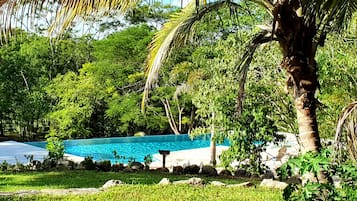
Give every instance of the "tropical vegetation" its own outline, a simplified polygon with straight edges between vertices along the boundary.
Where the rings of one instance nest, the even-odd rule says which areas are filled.
[[[123,0],[109,1],[66,1],[0,1],[2,29],[1,36],[3,43],[0,48],[0,137],[16,137],[24,141],[48,138],[52,158],[61,158],[63,151],[62,139],[121,136],[132,136],[139,132],[147,134],[188,133],[195,135],[209,132],[212,137],[212,157],[215,152],[215,142],[230,138],[232,146],[222,157],[224,166],[229,166],[230,162],[250,158],[251,163],[247,167],[251,172],[260,173],[264,171],[259,162],[260,153],[266,144],[276,139],[276,131],[285,131],[298,134],[302,153],[307,153],[306,158],[296,159],[287,168],[300,168],[302,175],[308,170],[317,176],[333,177],[325,170],[333,170],[350,179],[350,172],[326,165],[333,155],[322,153],[329,157],[326,161],[320,160],[321,156],[311,152],[321,152],[322,148],[321,138],[333,138],[339,113],[345,105],[356,100],[357,94],[357,54],[356,25],[352,19],[356,19],[357,0],[324,0],[320,1],[290,0],[274,1],[270,0],[222,1],[193,1],[181,9],[155,3],[149,4]],[[100,38],[90,34],[78,37],[72,27],[78,18],[100,24],[100,32],[119,30]],[[322,194],[310,194],[317,189],[324,189],[314,183],[300,188],[290,188],[293,199],[300,191],[313,196],[302,199],[314,199]],[[40,23],[48,13],[48,27],[37,26],[34,31],[27,27],[26,20]],[[351,171],[350,160],[335,162]],[[21,22],[23,30],[12,27],[14,22]],[[110,20],[99,21],[97,16],[107,16]],[[325,189],[334,194],[333,186],[327,185]],[[50,36],[60,36],[52,39],[44,35],[48,28]],[[347,191],[355,191],[353,184],[346,187]],[[124,18],[117,19],[118,14],[125,14]],[[339,197],[346,198],[343,191]],[[51,17],[52,10],[58,11]],[[211,162],[215,164],[214,156]]]

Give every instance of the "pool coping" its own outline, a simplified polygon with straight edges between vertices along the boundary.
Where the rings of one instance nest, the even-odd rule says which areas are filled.
[[[0,163],[3,163],[5,160],[8,164],[15,165],[16,163],[27,164],[29,162],[25,155],[33,155],[33,159],[36,160],[43,162],[43,161],[48,155],[48,150],[35,146],[20,142],[14,141],[3,141],[5,142],[0,142]],[[64,155],[64,159],[79,163],[84,160],[84,157],[82,157],[70,154],[65,153]]]

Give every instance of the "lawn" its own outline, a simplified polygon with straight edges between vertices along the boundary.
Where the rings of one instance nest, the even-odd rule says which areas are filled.
[[[202,187],[196,187],[185,185],[174,185],[164,186],[156,185],[163,177],[167,177],[172,181],[190,178],[192,176],[179,176],[166,173],[150,172],[134,173],[112,172],[80,171],[54,171],[52,172],[36,172],[14,173],[8,173],[0,172],[0,192],[9,192],[22,190],[55,189],[101,187],[107,180],[116,179],[124,181],[127,185],[111,188],[98,194],[77,196],[79,195],[52,196],[48,195],[38,196],[14,197],[0,197],[0,200],[94,200],[166,200],[164,201],[173,200],[250,200],[254,201],[273,200],[282,200],[281,191],[254,187],[249,188],[208,186]],[[212,178],[200,177],[207,181],[211,181],[215,180],[223,182],[227,184],[241,183],[242,180],[227,178]]]

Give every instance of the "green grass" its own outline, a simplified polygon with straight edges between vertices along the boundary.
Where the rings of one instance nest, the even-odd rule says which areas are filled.
[[[4,173],[0,172],[0,191],[7,192],[22,190],[53,189],[82,188],[101,187],[108,179],[117,179],[126,182],[128,185],[119,186],[97,194],[80,196],[76,195],[56,196],[45,195],[39,196],[13,197],[0,197],[0,201],[5,200],[97,200],[166,200],[225,200],[250,200],[254,201],[273,200],[282,200],[281,191],[261,188],[234,188],[210,186],[200,187],[196,187],[184,185],[176,185],[162,186],[156,185],[163,177],[167,177],[172,181],[190,178],[192,176],[178,176],[166,173],[149,172],[133,173],[123,173],[87,171],[56,171],[52,172],[36,172],[14,173]],[[229,184],[242,182],[242,180],[227,178],[207,178],[199,176],[207,181],[217,180]]]

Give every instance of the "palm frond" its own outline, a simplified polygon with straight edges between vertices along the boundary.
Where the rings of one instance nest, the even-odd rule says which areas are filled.
[[[273,39],[270,32],[266,30],[262,30],[262,31],[256,34],[251,40],[245,48],[246,51],[240,59],[240,63],[237,65],[236,70],[238,74],[237,78],[239,79],[239,88],[236,100],[236,116],[238,116],[241,114],[243,106],[243,100],[245,88],[245,84],[251,61],[252,62],[256,49],[261,45],[272,41]]]
[[[335,136],[335,149],[336,159],[340,160],[342,159],[346,159],[346,155],[345,152],[346,150],[349,154],[351,159],[356,163],[357,163],[357,101],[352,103],[345,108],[343,110],[339,118]]]
[[[337,31],[344,30],[349,25],[353,15],[357,10],[357,0],[303,0],[301,2],[305,23],[311,26],[316,26],[317,32],[315,39],[316,42],[322,44],[325,39],[327,33],[333,31]]]
[[[162,65],[162,63],[170,54],[173,49],[180,47],[188,43],[194,34],[195,27],[196,23],[200,21],[204,16],[218,9],[224,5],[228,5],[230,8],[234,7],[238,7],[238,5],[231,1],[218,1],[210,3],[204,4],[204,2],[198,7],[196,6],[200,5],[194,0],[192,0],[187,6],[178,13],[172,15],[169,21],[165,23],[163,27],[160,31],[156,33],[153,40],[149,46],[150,52],[147,58],[146,65],[146,76],[147,78],[144,90],[142,102],[142,110],[144,111],[146,101],[148,97],[148,93],[151,88],[153,84],[158,78],[158,73]]]
[[[268,11],[271,16],[273,16],[273,14],[274,6],[272,2],[268,0],[250,0],[253,2],[258,4],[262,6]]]
[[[56,31],[63,32],[78,15],[84,17],[91,14],[100,15],[104,15],[108,13],[106,12],[112,10],[121,14],[134,7],[139,0],[46,0],[2,0],[0,3],[0,16],[1,30],[3,35],[8,33],[14,27],[12,27],[17,20],[20,20],[22,24],[31,24],[33,19],[29,19],[29,16],[33,16],[37,13],[44,10],[46,8],[50,8],[47,12],[56,11],[56,14],[54,22],[51,26],[50,31]]]

